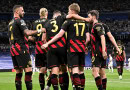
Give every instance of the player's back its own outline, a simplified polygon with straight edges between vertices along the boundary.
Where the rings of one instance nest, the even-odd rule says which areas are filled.
[[[33,30],[38,30],[42,28],[44,28],[45,24],[49,21],[45,18],[41,18],[37,20],[33,23]],[[40,33],[36,35],[35,34],[36,42],[38,41],[41,41],[42,37],[42,33]]]
[[[28,29],[26,25],[26,24],[23,19],[15,18],[9,23],[9,27],[10,35],[9,35],[12,42],[12,44],[16,44],[16,43],[20,45],[20,46],[25,45],[25,40],[24,35],[25,37],[24,32],[25,31],[23,30]]]
[[[59,34],[59,32],[61,29],[61,27],[63,23],[65,20],[66,16],[62,15],[64,16],[58,16],[57,18],[53,19],[52,19],[45,25],[47,36],[47,41],[51,40],[58,32]],[[66,43],[65,36],[64,34],[63,37],[51,45],[50,46],[51,48],[64,47]]]
[[[105,35],[105,30],[102,23],[95,23],[93,26],[93,27],[91,31],[91,42],[93,54],[94,53],[97,55],[101,57],[102,55],[102,51],[101,38],[100,36],[103,35]]]
[[[119,61],[124,61],[124,57],[123,52],[125,49],[126,48],[122,45],[118,45],[119,50],[120,48],[121,55],[119,55],[117,50],[116,49],[115,47],[114,49],[114,53],[116,57],[116,60]]]
[[[63,28],[66,32],[67,30],[67,44],[68,48],[70,51],[71,52],[84,52],[85,48],[86,33],[89,31],[89,27],[87,23],[85,21],[72,19],[69,19],[65,21],[62,27],[62,30]]]

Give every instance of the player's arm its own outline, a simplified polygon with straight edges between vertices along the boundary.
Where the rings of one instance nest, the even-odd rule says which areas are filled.
[[[120,49],[119,49],[115,40],[115,39],[111,33],[112,32],[107,32],[107,35],[112,43],[115,47],[116,49],[119,53],[120,54],[121,54]]]
[[[73,18],[86,21],[89,22],[90,22],[90,18],[86,18],[82,17],[77,14],[70,14],[66,16],[67,19],[72,18]]]
[[[36,30],[30,30],[26,29],[24,30],[24,34],[29,35],[27,36],[34,35],[40,33],[45,32],[45,29],[43,27],[42,29]]]
[[[42,34],[42,39],[43,43],[46,43],[46,32]]]
[[[106,43],[105,36],[103,35],[100,36],[101,40],[102,50],[102,55],[105,60],[107,59],[107,54],[105,50],[106,46]]]
[[[107,59],[107,54],[105,50],[106,48],[106,42],[105,38],[104,34],[105,36],[105,31],[102,25],[98,24],[100,25],[95,26],[95,28],[97,32],[97,33],[101,40],[102,50],[102,55],[105,60]]]
[[[90,35],[88,31],[86,34],[86,42],[85,43],[87,47],[89,40],[90,42]]]
[[[34,42],[35,42],[35,37],[31,36],[28,36],[28,40]]]
[[[39,33],[44,32],[44,29],[34,30],[29,30],[27,27],[26,22],[25,24],[24,20],[20,19],[22,20],[17,20],[17,24],[19,25],[21,31],[25,34],[29,36],[34,35]]]
[[[65,21],[61,28],[61,29],[58,34],[57,34],[49,41],[45,44],[42,45],[41,48],[44,49],[48,47],[48,45],[52,44],[53,43],[63,36],[64,35],[66,31],[64,30],[67,30],[67,26],[70,24],[66,21]]]
[[[123,54],[125,62],[126,62],[126,58],[125,47],[123,45],[123,51],[122,49],[123,53]]]
[[[44,49],[48,47],[48,46],[56,41],[64,35],[65,32],[62,28],[59,33],[55,35],[52,39],[45,44],[42,45],[41,48]]]

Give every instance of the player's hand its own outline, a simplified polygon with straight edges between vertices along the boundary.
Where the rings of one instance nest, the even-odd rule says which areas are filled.
[[[45,45],[44,43],[41,47],[42,49],[46,49],[48,46],[47,42]]]
[[[102,51],[102,55],[105,61],[108,57],[107,56],[107,55],[106,51]]]
[[[45,28],[41,28],[41,32],[44,33],[46,32],[46,29]]]

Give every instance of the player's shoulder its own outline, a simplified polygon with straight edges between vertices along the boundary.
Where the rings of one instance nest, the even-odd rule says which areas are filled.
[[[35,23],[39,23],[40,21],[40,19],[38,19],[33,22]]]
[[[97,30],[105,29],[104,28],[102,23],[97,23],[93,25],[95,26],[93,28]]]
[[[14,23],[14,19],[12,19],[9,23],[8,25],[10,26],[11,25]]]

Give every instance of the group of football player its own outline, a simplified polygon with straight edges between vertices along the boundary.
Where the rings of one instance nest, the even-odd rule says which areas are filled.
[[[38,69],[39,67],[39,82],[41,90],[50,90],[50,86],[52,85],[54,90],[59,90],[59,84],[61,89],[62,90],[68,90],[69,88],[69,78],[68,71],[69,73],[71,78],[72,84],[75,90],[84,90],[85,86],[85,76],[84,72],[85,60],[85,51],[89,50],[87,48],[89,41],[91,45],[91,49],[92,57],[91,55],[92,63],[92,74],[95,80],[98,90],[106,90],[107,82],[107,78],[105,73],[107,54],[106,42],[105,37],[107,35],[115,47],[115,50],[118,56],[118,61],[117,61],[119,66],[123,63],[123,60],[125,57],[124,53],[122,56],[123,49],[124,50],[121,46],[119,48],[107,25],[98,21],[99,17],[99,13],[97,10],[93,10],[89,11],[86,15],[89,18],[85,18],[78,15],[80,11],[80,6],[76,3],[72,3],[68,8],[68,13],[67,15],[57,10],[53,12],[53,16],[52,19],[48,20],[48,10],[45,8],[41,8],[39,12],[40,18],[41,19],[36,20],[33,24],[32,30],[29,30],[26,24],[22,18],[23,18],[25,13],[22,5],[15,5],[13,8],[13,12],[14,16],[12,20],[10,21],[9,26],[9,36],[10,46],[11,44],[10,50],[14,67],[16,70],[16,75],[15,82],[16,90],[22,90],[22,81],[23,69],[25,73],[25,82],[27,90],[32,90],[32,68],[30,56],[29,51],[28,41],[36,42],[35,43],[35,64]],[[50,74],[48,78],[47,85],[47,87],[45,87],[45,75],[48,68],[50,70]],[[121,76],[121,70],[123,73],[123,67],[118,68]],[[119,62],[122,60],[122,63]]]

